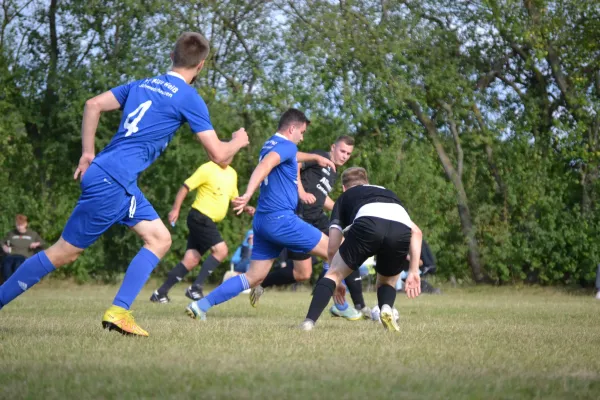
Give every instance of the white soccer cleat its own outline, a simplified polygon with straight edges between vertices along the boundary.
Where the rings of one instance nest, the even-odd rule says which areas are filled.
[[[376,305],[371,311],[371,319],[376,322],[381,322],[380,315],[380,309],[378,305]]]
[[[306,331],[310,331],[314,329],[315,323],[315,322],[309,319],[306,319],[306,320],[302,322],[300,326],[299,325],[300,330]]]
[[[258,302],[260,298],[264,292],[264,288],[259,285],[251,289],[249,298],[251,306],[255,308],[258,306]]]
[[[389,305],[385,304],[381,309],[381,313],[380,317],[383,325],[387,330],[399,332],[399,327],[396,319],[395,318],[394,311]]]
[[[595,298],[598,300],[600,300],[600,290],[599,290],[596,295]]]
[[[372,313],[370,308],[366,306],[360,310],[363,318],[368,320],[372,320]]]
[[[399,320],[399,313],[397,309],[395,308],[392,309],[394,319],[396,322],[397,324]]]

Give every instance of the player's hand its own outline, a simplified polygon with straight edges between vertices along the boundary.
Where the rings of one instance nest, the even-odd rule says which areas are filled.
[[[343,305],[345,301],[346,290],[346,286],[341,281],[337,286],[334,295],[334,300],[335,304]]]
[[[32,243],[31,243],[29,247],[31,248],[29,249],[34,249],[38,248],[41,244],[40,242],[34,242]]]
[[[245,194],[232,200],[233,206],[233,208],[237,215],[239,215],[243,212],[245,207],[250,199],[251,195],[247,194]]]
[[[177,220],[178,220],[179,214],[179,210],[177,209],[173,209],[169,212],[168,216],[168,220],[171,225],[174,225]]]
[[[91,154],[82,154],[81,158],[80,158],[78,166],[74,174],[74,178],[76,181],[79,177],[80,178],[82,179],[84,174],[90,165],[95,156]]]
[[[405,282],[405,291],[408,298],[415,298],[420,295],[421,291],[421,280],[418,272],[409,272]]]
[[[232,140],[239,141],[241,145],[241,147],[246,147],[249,143],[249,138],[247,133],[243,127],[232,133]]]
[[[244,213],[245,211],[248,215],[253,216],[255,213],[256,209],[254,207],[250,206],[245,206],[244,209]]]
[[[302,203],[307,204],[313,204],[316,202],[316,198],[313,194],[305,192],[301,192],[303,193],[299,193],[299,197]]]
[[[329,167],[335,171],[336,171],[336,167],[334,163],[332,161],[325,157],[321,156],[317,156],[316,160],[315,160],[318,165],[322,167]]]

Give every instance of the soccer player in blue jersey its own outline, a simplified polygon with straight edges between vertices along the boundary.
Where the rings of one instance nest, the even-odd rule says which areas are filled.
[[[212,126],[206,105],[195,89],[190,85],[197,77],[209,52],[209,43],[201,34],[191,32],[180,35],[171,56],[174,67],[166,74],[137,81],[114,88],[87,101],[84,109],[82,127],[82,155],[74,175],[75,179],[81,177],[81,195],[58,241],[48,249],[29,258],[0,288],[0,309],[57,268],[72,262],[104,232],[115,223],[127,225],[143,239],[144,245],[130,263],[121,286],[111,306],[103,316],[102,326],[127,334],[148,336],[147,332],[136,323],[129,310],[133,302],[159,261],[170,248],[171,240],[169,232],[150,203],[137,186],[138,175],[152,164],[165,149],[179,127],[186,122],[206,149],[211,160],[218,163],[231,159],[240,149],[248,144],[248,136],[243,128],[233,133],[231,142],[220,142]],[[123,116],[117,132],[107,146],[95,157],[95,134],[101,112],[123,109]]]
[[[201,300],[190,303],[186,310],[190,317],[202,320],[206,320],[206,312],[213,306],[229,300],[245,290],[259,285],[267,275],[274,260],[284,248],[297,252],[313,254],[325,258],[327,253],[328,239],[320,230],[301,219],[295,213],[298,201],[298,162],[308,162],[313,161],[324,167],[330,167],[335,171],[335,165],[331,160],[317,154],[302,153],[297,151],[297,144],[302,141],[305,130],[310,122],[300,110],[290,109],[281,116],[276,133],[266,141],[260,153],[259,163],[250,178],[245,194],[233,200],[234,209],[240,214],[255,191],[260,187],[260,193],[253,221],[254,243],[249,270],[244,274],[239,275],[226,281]]]

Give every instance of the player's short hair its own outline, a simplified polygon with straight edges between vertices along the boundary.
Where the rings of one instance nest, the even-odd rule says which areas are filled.
[[[27,216],[26,216],[22,214],[17,214],[15,217],[15,223],[16,225],[20,225],[27,224],[28,222]]]
[[[368,184],[368,177],[367,172],[364,168],[360,167],[350,167],[343,172],[341,177],[342,181],[342,185],[347,189],[355,186],[364,184]]]
[[[298,110],[294,108],[290,108],[281,115],[277,129],[278,131],[287,129],[290,125],[295,124],[304,124],[304,123],[308,126],[311,122],[302,111]]]
[[[353,137],[346,135],[342,135],[337,138],[334,143],[337,144],[342,142],[347,145],[349,146],[353,146],[355,145],[355,141]]]
[[[184,32],[176,41],[173,53],[173,67],[186,68],[194,68],[207,58],[210,48],[209,42],[204,36],[199,33],[193,32]]]

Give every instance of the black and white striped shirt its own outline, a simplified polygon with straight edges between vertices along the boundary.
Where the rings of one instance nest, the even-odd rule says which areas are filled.
[[[410,217],[404,208],[401,202],[394,192],[383,187],[374,185],[358,185],[347,190],[338,198],[332,211],[330,228],[340,229],[343,233],[350,227],[355,220],[361,217],[374,217],[399,222],[412,228],[412,223]]]

